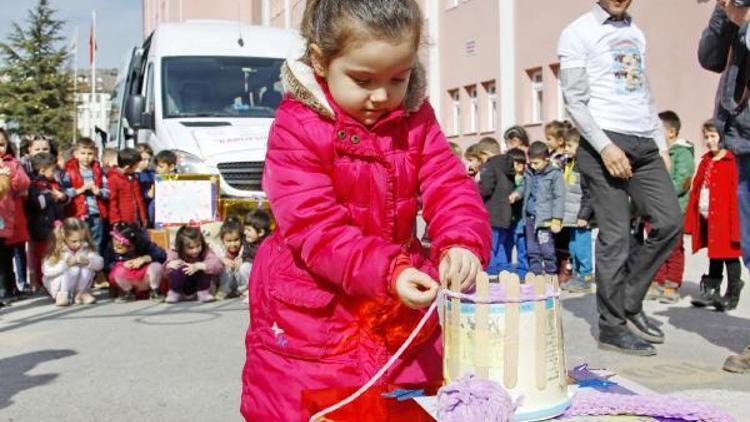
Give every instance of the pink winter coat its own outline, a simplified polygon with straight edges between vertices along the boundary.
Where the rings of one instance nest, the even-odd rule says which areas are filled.
[[[429,104],[424,101],[424,73],[415,71],[403,109],[393,111],[369,129],[342,113],[306,65],[287,61],[281,72],[288,94],[279,107],[270,134],[263,181],[279,229],[260,246],[250,279],[251,325],[246,335],[247,358],[243,374],[242,414],[249,421],[296,421],[308,419],[309,411],[302,409],[301,396],[317,389],[361,386],[381,367],[398,346],[388,334],[395,327],[408,334],[424,312],[400,307],[385,320],[398,301],[388,290],[397,257],[407,256],[413,265],[438,280],[436,268],[442,253],[452,246],[472,250],[486,266],[490,248],[491,235],[488,215],[475,185],[451,151]],[[423,337],[385,377],[385,384],[419,384],[442,381],[442,349],[440,331],[435,319]],[[414,233],[420,197],[432,244],[429,252],[422,247]]]
[[[10,189],[8,193],[4,198],[0,199],[0,239],[4,239],[9,244],[13,244],[27,240],[28,235],[25,227],[26,221],[23,215],[19,215],[19,209],[18,204],[23,202],[22,195],[26,192],[31,182],[23,168],[17,160],[8,154],[0,158],[0,167],[10,167]],[[23,206],[19,208],[23,211]]]

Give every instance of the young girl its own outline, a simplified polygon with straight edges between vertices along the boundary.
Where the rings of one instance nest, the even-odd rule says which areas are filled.
[[[423,19],[415,0],[308,0],[301,29],[307,43],[303,56],[288,59],[281,71],[288,94],[279,107],[270,133],[264,183],[278,228],[259,248],[250,279],[251,323],[246,339],[247,357],[243,374],[242,413],[247,420],[306,420],[313,409],[302,409],[302,396],[321,389],[357,388],[368,380],[407,337],[421,317],[438,292],[438,265],[442,282],[470,288],[482,264],[487,262],[491,240],[489,218],[475,185],[452,152],[425,97],[424,71],[416,59]],[[380,382],[391,385],[428,385],[442,383],[442,359],[439,324],[434,316],[399,362]],[[420,197],[432,247],[425,250],[414,234]]]
[[[163,295],[159,292],[159,288],[162,276],[163,264],[167,258],[166,252],[150,240],[143,230],[135,223],[127,223],[121,222],[115,224],[110,234],[111,235],[114,257],[114,265],[109,274],[109,281],[124,292],[117,300],[118,303],[130,302],[136,299],[134,292],[142,292],[148,290],[150,299],[156,302],[164,301]]]
[[[54,239],[49,252],[42,265],[43,283],[48,292],[54,299],[57,306],[69,306],[72,300],[75,304],[95,304],[97,299],[88,292],[95,275],[103,268],[103,258],[96,252],[97,248],[85,222],[76,218],[68,218],[61,222],[57,221],[54,231]]]
[[[568,121],[553,121],[546,124],[544,128],[545,136],[545,142],[547,145],[550,153],[551,161],[556,165],[561,168],[565,167],[567,157],[565,133],[573,127]]]
[[[13,271],[13,256],[17,245],[22,244],[28,240],[23,196],[30,185],[30,181],[20,162],[14,158],[14,151],[5,131],[0,127],[0,179],[7,183],[4,194],[0,194],[0,306],[7,305],[16,293],[17,288],[15,275]]]
[[[694,253],[707,246],[710,260],[709,274],[703,276],[700,283],[702,295],[691,302],[696,307],[714,306],[718,310],[734,310],[737,306],[744,283],[740,278],[741,266],[739,259],[741,255],[737,192],[738,176],[734,155],[723,147],[719,131],[712,121],[704,123],[703,132],[708,151],[702,158],[694,178],[685,217],[685,234],[692,234],[692,249]],[[729,283],[726,295],[722,298],[720,294],[724,265],[727,269]]]
[[[220,238],[224,247],[224,251],[225,255],[221,259],[224,264],[224,270],[219,279],[219,288],[216,294],[216,298],[220,300],[227,298],[234,297],[246,291],[252,264],[246,260],[246,257],[248,248],[245,241],[245,228],[242,222],[232,216],[223,223],[219,233]]]
[[[205,303],[216,300],[210,291],[213,278],[219,275],[224,269],[223,263],[214,253],[207,244],[199,227],[183,226],[178,231],[175,238],[175,251],[169,251],[166,266],[166,273],[169,278],[170,286],[166,299],[166,303],[176,303],[183,300],[194,300],[196,295],[199,301]]]

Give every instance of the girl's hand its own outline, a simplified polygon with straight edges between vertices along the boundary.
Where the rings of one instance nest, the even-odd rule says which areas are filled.
[[[585,228],[588,227],[588,221],[583,219],[578,219],[577,222],[577,227],[581,228]]]
[[[11,175],[11,171],[9,167],[1,166],[0,167],[0,176],[9,176]]]
[[[562,230],[562,227],[560,222],[556,220],[551,223],[550,229],[552,233],[557,234]]]
[[[408,268],[401,273],[396,281],[395,288],[396,294],[404,305],[412,309],[417,309],[427,307],[434,301],[438,294],[439,284],[428,275],[419,271],[415,268]]]
[[[183,271],[186,275],[191,276],[201,271],[205,271],[206,267],[205,263],[200,262],[198,263],[191,264],[184,266]]]
[[[476,277],[481,269],[481,263],[478,257],[473,253],[465,248],[453,247],[444,254],[439,266],[440,280],[443,286],[451,286],[454,280],[459,282],[461,291],[467,291],[474,285]]]
[[[225,267],[225,269],[229,270],[233,270],[235,266],[236,262],[233,260],[227,258],[223,258],[221,259]]]
[[[70,267],[74,266],[78,264],[78,261],[76,257],[71,255],[65,261],[67,266]]]
[[[51,192],[51,194],[54,200],[58,202],[64,201],[66,197],[66,195],[58,190],[54,189]]]
[[[521,199],[521,195],[516,192],[514,192],[510,194],[508,198],[510,204],[514,204],[516,202]]]
[[[89,265],[89,261],[87,257],[83,256],[78,256],[77,259],[77,263],[82,266],[87,266]]]
[[[172,261],[167,264],[167,268],[168,268],[172,270],[176,270],[181,267],[184,266],[185,266],[185,262],[181,260],[177,259],[179,260]]]

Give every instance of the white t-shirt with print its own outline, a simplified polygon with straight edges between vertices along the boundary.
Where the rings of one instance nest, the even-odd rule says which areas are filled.
[[[589,82],[590,96],[588,107],[596,123],[603,129],[637,136],[652,137],[655,129],[659,127],[645,75],[645,65],[646,42],[644,34],[630,19],[615,21],[608,20],[608,14],[597,4],[592,11],[582,16],[568,26],[561,35],[558,48],[561,69],[585,68]]]

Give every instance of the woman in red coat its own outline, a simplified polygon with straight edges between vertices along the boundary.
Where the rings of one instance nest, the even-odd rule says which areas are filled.
[[[689,199],[685,224],[685,234],[692,234],[692,248],[694,253],[707,246],[710,260],[709,274],[702,277],[701,284],[702,297],[692,301],[693,306],[702,307],[713,305],[720,311],[736,309],[743,283],[740,277],[741,267],[739,259],[741,255],[738,204],[736,195],[738,180],[737,168],[734,155],[722,147],[719,131],[710,120],[703,127],[704,138],[709,151],[703,156],[695,176]],[[720,292],[724,265],[727,269],[729,283],[726,295],[722,299]]]

